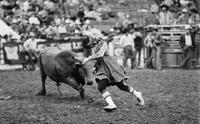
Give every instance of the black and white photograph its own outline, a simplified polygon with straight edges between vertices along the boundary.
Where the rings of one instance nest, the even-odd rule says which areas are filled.
[[[0,0],[0,124],[200,124],[200,0]]]

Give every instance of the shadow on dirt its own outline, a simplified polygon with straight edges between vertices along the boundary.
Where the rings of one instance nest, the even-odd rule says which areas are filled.
[[[34,95],[23,95],[17,96],[17,95],[12,98],[14,100],[21,100],[24,101],[22,100],[36,101],[34,100],[38,101],[43,102],[41,101],[46,102],[50,102],[59,103],[74,102],[80,102],[85,100],[81,99],[79,95],[74,96],[70,96],[62,95],[62,96],[54,94],[48,94],[44,96]]]
[[[91,103],[88,103],[86,99],[85,100],[79,97],[81,96],[77,95],[72,96],[62,95],[61,97],[61,95],[54,93],[56,94],[48,94],[44,96],[32,95],[22,95],[18,96],[16,95],[11,97],[13,98],[9,100],[15,101],[19,101],[23,103],[23,102],[35,104],[50,104],[48,105],[54,104],[58,105],[58,106],[62,104],[69,105],[69,106],[74,105],[86,106],[86,107],[90,106],[91,110],[92,108],[99,109],[103,109],[101,108],[105,106],[105,103],[100,99],[93,99],[95,100]]]

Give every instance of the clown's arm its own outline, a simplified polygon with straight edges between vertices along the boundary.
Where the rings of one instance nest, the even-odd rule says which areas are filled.
[[[86,62],[90,60],[92,60],[96,59],[100,57],[103,57],[105,53],[108,49],[108,46],[106,42],[103,42],[103,43],[99,49],[95,54],[84,59],[82,63],[84,64]]]

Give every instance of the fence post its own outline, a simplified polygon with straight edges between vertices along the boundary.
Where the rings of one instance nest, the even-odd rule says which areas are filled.
[[[0,64],[4,64],[4,60],[3,49],[3,43],[0,43]]]

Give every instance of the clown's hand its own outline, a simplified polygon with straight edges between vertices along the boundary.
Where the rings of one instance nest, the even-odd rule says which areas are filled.
[[[85,58],[82,63],[83,64],[84,64],[89,61],[91,57],[90,56],[86,58]]]

